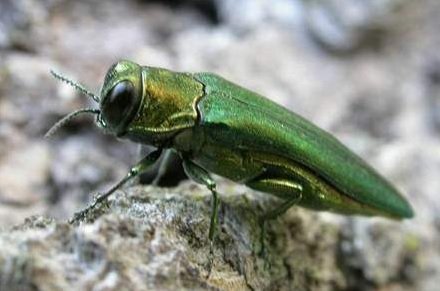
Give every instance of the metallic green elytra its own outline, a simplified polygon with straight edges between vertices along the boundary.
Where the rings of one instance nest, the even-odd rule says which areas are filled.
[[[214,193],[210,235],[211,240],[214,235],[217,214],[218,200],[214,182],[209,173],[214,173],[256,190],[275,195],[281,199],[280,206],[264,215],[264,219],[274,218],[294,204],[313,209],[329,211],[345,214],[376,215],[398,219],[413,217],[413,210],[409,204],[390,183],[334,137],[303,118],[258,94],[248,90],[211,73],[181,73],[164,69],[144,66],[128,61],[120,61],[112,66],[107,73],[100,95],[96,96],[79,85],[55,73],[55,77],[69,83],[99,102],[99,109],[81,109],[69,115],[54,126],[49,135],[75,115],[85,112],[97,114],[97,123],[105,132],[143,144],[152,145],[158,149],[146,157],[131,169],[128,175],[111,189],[96,199],[94,203],[84,210],[76,214],[75,220],[83,216],[98,203],[105,199],[120,186],[152,165],[160,156],[162,149],[172,149],[181,156],[186,174],[192,179],[208,187]]]

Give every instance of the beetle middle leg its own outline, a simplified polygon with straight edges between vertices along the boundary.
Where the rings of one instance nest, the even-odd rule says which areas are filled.
[[[260,217],[261,227],[260,237],[261,249],[260,255],[265,256],[266,250],[265,245],[266,227],[267,221],[275,219],[286,212],[291,206],[298,203],[302,197],[303,188],[301,184],[286,178],[277,177],[265,175],[262,176],[247,182],[246,185],[253,189],[264,192],[273,194],[285,200],[283,203],[274,209],[266,213]]]
[[[95,198],[93,202],[84,209],[80,211],[75,213],[73,218],[68,221],[72,224],[81,220],[93,209],[104,201],[113,193],[122,186],[135,177],[141,173],[149,169],[159,158],[161,154],[162,150],[158,149],[158,150],[152,152],[145,157],[134,166],[130,170],[127,175],[107,191],[104,193],[99,195]]]
[[[210,241],[210,249],[209,270],[209,274],[213,261],[213,241],[215,237],[217,231],[218,215],[218,211],[219,201],[218,194],[216,190],[216,184],[215,182],[207,171],[194,163],[187,159],[184,159],[183,163],[183,167],[185,171],[188,176],[197,183],[204,185],[212,192],[212,203],[211,218],[209,232],[208,236]]]

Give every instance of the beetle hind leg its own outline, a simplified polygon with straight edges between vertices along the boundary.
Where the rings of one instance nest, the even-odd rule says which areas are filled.
[[[263,192],[270,193],[285,200],[285,201],[275,208],[267,212],[260,217],[261,226],[260,239],[261,250],[260,253],[263,257],[266,256],[265,240],[266,232],[266,225],[269,220],[275,219],[286,212],[292,205],[297,204],[301,200],[303,189],[302,185],[286,178],[268,177],[263,176],[251,181],[247,182],[246,185],[251,188]]]

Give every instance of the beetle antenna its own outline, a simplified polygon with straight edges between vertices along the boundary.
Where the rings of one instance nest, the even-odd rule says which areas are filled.
[[[96,95],[87,89],[82,85],[76,82],[75,82],[59,73],[55,72],[54,70],[50,70],[50,72],[54,78],[55,78],[71,86],[82,93],[92,98],[95,102],[99,103],[100,102],[100,98]]]
[[[99,109],[91,108],[83,108],[78,110],[77,110],[68,114],[58,121],[49,129],[45,135],[45,138],[48,138],[52,136],[56,131],[62,127],[73,118],[77,116],[78,115],[86,113],[99,114],[100,110]]]

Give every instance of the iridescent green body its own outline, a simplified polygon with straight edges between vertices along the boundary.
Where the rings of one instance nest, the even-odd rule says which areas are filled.
[[[318,210],[328,210],[346,214],[380,215],[398,218],[407,218],[413,215],[411,207],[395,188],[362,160],[332,136],[296,114],[257,94],[210,73],[179,73],[159,68],[142,67],[129,63],[129,76],[142,74],[142,105],[131,123],[127,125],[126,132],[123,136],[138,142],[154,145],[158,147],[171,147],[203,169],[287,200],[290,193],[283,193],[282,187],[255,187],[253,182],[263,176],[268,175],[282,183],[291,181],[302,186],[302,197],[296,204]],[[102,97],[116,82],[121,80],[121,72],[127,72],[128,68],[120,65],[120,71],[111,73],[115,82],[106,81],[110,85],[103,88]],[[133,73],[133,68],[141,72]]]
[[[209,236],[213,239],[218,210],[218,200],[214,181],[208,173],[214,173],[255,189],[281,198],[281,205],[263,216],[264,220],[277,217],[294,204],[317,210],[326,210],[345,214],[378,215],[397,219],[413,217],[413,212],[411,207],[395,188],[360,158],[332,136],[305,119],[260,95],[239,86],[211,73],[181,73],[159,68],[141,66],[129,61],[121,61],[111,67],[105,78],[100,97],[94,95],[79,85],[59,75],[53,74],[58,78],[69,83],[99,102],[99,109],[84,109],[76,111],[54,126],[55,130],[78,113],[87,112],[98,114],[98,125],[108,133],[140,143],[156,146],[159,150],[147,156],[132,168],[127,176],[75,217],[80,217],[133,177],[150,167],[160,156],[162,149],[172,149],[181,156],[185,171],[191,179],[208,187],[213,195],[213,211]]]

